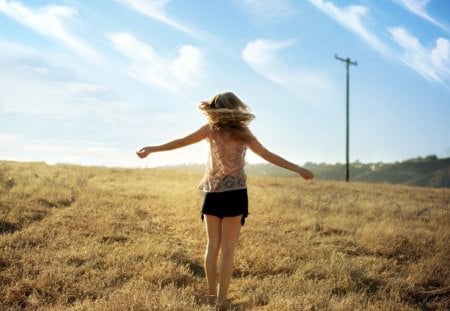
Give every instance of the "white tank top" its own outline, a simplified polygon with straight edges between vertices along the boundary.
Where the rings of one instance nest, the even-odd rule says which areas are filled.
[[[199,186],[200,189],[206,192],[221,192],[233,190],[243,189],[247,188],[246,180],[247,178],[244,169],[245,164],[246,144],[239,140],[233,139],[230,134],[220,130],[211,130],[207,138],[210,148],[209,156],[205,174]]]

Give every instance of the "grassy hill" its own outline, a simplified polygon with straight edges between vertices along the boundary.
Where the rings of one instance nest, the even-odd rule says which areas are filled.
[[[377,183],[401,184],[413,186],[444,188],[450,188],[450,158],[439,159],[435,156],[427,156],[394,163],[362,163],[357,161],[350,164],[350,181]],[[346,169],[345,164],[338,163],[336,164],[316,163],[308,162],[304,166],[313,171],[316,179],[341,181],[345,180]],[[275,176],[293,176],[296,174],[280,168],[271,164],[247,164],[246,169],[250,175]],[[200,172],[204,171],[204,165],[198,164],[189,164],[187,165],[178,165],[164,168],[170,169],[196,172]]]
[[[205,240],[204,229],[199,216],[202,197],[196,189],[202,173],[196,171],[168,169],[120,169],[34,163],[0,162],[0,310],[215,310],[203,300],[206,290],[202,265]],[[251,175],[249,181],[250,215],[240,237],[229,297],[234,310],[447,310],[450,306],[450,190],[384,184],[350,183],[322,180],[306,182],[296,177],[274,177]]]
[[[450,158],[440,159],[434,156],[429,156],[424,158],[417,158],[395,163],[369,163],[365,164],[357,162],[351,164],[350,171],[351,181],[360,181],[367,182],[401,184],[426,187],[450,187]],[[331,165],[318,165],[310,163],[307,166],[318,174],[319,178],[335,180],[343,179],[345,175],[345,165],[341,164]]]

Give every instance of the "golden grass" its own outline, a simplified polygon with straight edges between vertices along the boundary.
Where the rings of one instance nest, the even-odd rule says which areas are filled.
[[[205,238],[199,212],[202,198],[196,187],[201,177],[200,173],[157,169],[133,170],[30,163],[0,162],[0,310],[214,310],[202,298],[207,293],[202,266]],[[251,177],[249,181],[250,215],[242,231],[235,262],[235,270],[229,296],[234,310],[445,310],[449,308],[450,278],[450,190],[373,184],[314,181],[309,183],[294,177]]]

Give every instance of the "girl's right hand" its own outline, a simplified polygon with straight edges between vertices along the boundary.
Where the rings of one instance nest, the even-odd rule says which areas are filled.
[[[151,148],[149,147],[145,147],[136,152],[137,156],[142,159],[148,156],[151,152]]]

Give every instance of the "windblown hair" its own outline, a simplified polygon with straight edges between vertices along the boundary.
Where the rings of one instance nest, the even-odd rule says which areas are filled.
[[[223,130],[230,134],[235,139],[241,140],[245,142],[252,140],[253,136],[248,127],[248,125],[255,117],[250,111],[249,107],[244,104],[233,92],[226,92],[215,95],[211,99],[200,102],[199,109],[207,116],[210,127],[214,130]]]

